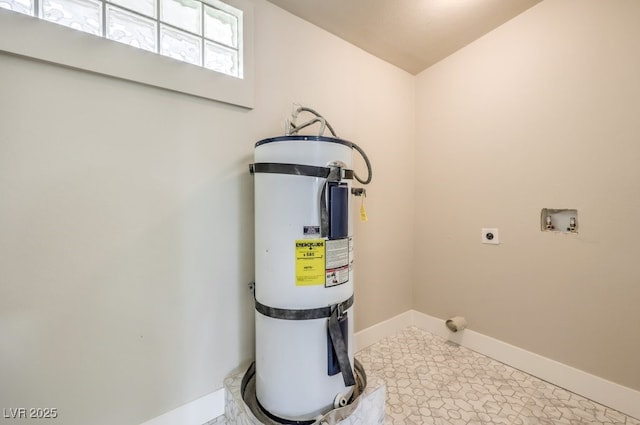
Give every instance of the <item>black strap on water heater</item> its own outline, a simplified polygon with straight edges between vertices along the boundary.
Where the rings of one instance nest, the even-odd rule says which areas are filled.
[[[322,167],[298,164],[278,163],[255,163],[249,165],[250,174],[260,173],[283,174],[314,177],[323,178],[328,178],[333,169],[328,167]],[[339,176],[343,179],[353,179],[353,170],[343,168],[344,176]]]
[[[342,310],[336,307],[333,310],[328,322],[328,327],[329,333],[336,355],[345,386],[348,387],[355,385],[355,379],[348,355],[347,347],[339,324],[339,320],[342,314]]]
[[[328,236],[329,226],[329,214],[327,204],[327,184],[324,184],[321,191],[320,200],[320,236],[324,238]]]
[[[329,306],[310,309],[286,309],[267,306],[261,303],[256,298],[255,303],[255,307],[257,311],[266,316],[278,319],[291,320],[311,320],[331,317],[334,309],[339,309],[340,312],[344,312],[352,306],[354,301],[354,295],[341,303],[339,303],[334,306]]]
[[[339,325],[339,320],[342,316],[353,304],[354,300],[353,295],[346,300],[333,306],[322,307],[311,309],[286,309],[266,306],[255,299],[255,307],[258,312],[266,316],[278,319],[291,320],[307,320],[328,318],[328,328],[331,341],[342,373],[345,386],[351,386],[355,385],[355,379],[348,355],[347,347]]]

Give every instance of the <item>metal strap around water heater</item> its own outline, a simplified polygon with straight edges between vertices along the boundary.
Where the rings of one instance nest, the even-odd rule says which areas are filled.
[[[333,170],[337,168],[322,167],[298,164],[278,163],[255,163],[249,165],[250,174],[260,173],[283,174],[324,178],[329,178]],[[339,177],[337,180],[344,179],[353,179],[354,170],[346,169],[342,169],[344,175]]]
[[[349,387],[355,385],[355,378],[348,355],[347,347],[338,321],[342,316],[353,304],[355,296],[351,295],[348,299],[336,305],[311,309],[285,309],[266,306],[255,300],[255,307],[257,311],[266,316],[278,319],[291,320],[307,320],[328,318],[328,329],[333,348],[334,348],[343,378],[345,386]]]
[[[311,320],[331,317],[334,310],[339,310],[340,313],[344,312],[352,306],[354,301],[354,295],[344,301],[333,306],[329,306],[310,309],[286,309],[267,306],[261,303],[256,298],[255,303],[255,307],[257,311],[266,316],[279,319],[290,320]]]
[[[348,351],[344,337],[340,328],[339,321],[342,315],[343,311],[338,305],[333,310],[328,322],[328,329],[333,348],[335,352],[339,367],[343,377],[344,385],[348,387],[355,385],[355,378],[348,355]]]

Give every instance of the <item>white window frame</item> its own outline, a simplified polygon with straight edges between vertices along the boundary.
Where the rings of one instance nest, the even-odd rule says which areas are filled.
[[[243,11],[243,78],[238,78],[170,58],[40,19],[0,8],[0,52],[31,58],[85,71],[109,76],[234,105],[249,109],[254,108],[253,26],[253,7],[249,0],[223,0],[227,4]]]

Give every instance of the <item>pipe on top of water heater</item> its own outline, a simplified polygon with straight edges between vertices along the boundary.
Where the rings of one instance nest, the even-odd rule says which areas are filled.
[[[294,105],[295,107],[291,115],[291,119],[287,119],[287,122],[285,130],[285,135],[296,135],[299,131],[316,123],[320,123],[319,137],[323,135],[326,127],[331,133],[333,137],[337,138],[338,136],[331,125],[323,116],[313,109],[300,105]],[[372,179],[372,167],[369,158],[363,149],[353,142],[350,142],[352,146],[364,159],[367,169],[367,179],[362,179],[354,171],[354,176],[359,183],[366,185],[370,183]],[[315,117],[297,126],[296,121],[301,112],[307,112],[313,114]]]

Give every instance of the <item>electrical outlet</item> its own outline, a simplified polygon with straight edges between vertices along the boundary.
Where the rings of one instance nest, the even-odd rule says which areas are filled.
[[[481,242],[485,244],[499,244],[499,232],[497,228],[482,228],[481,231]]]

